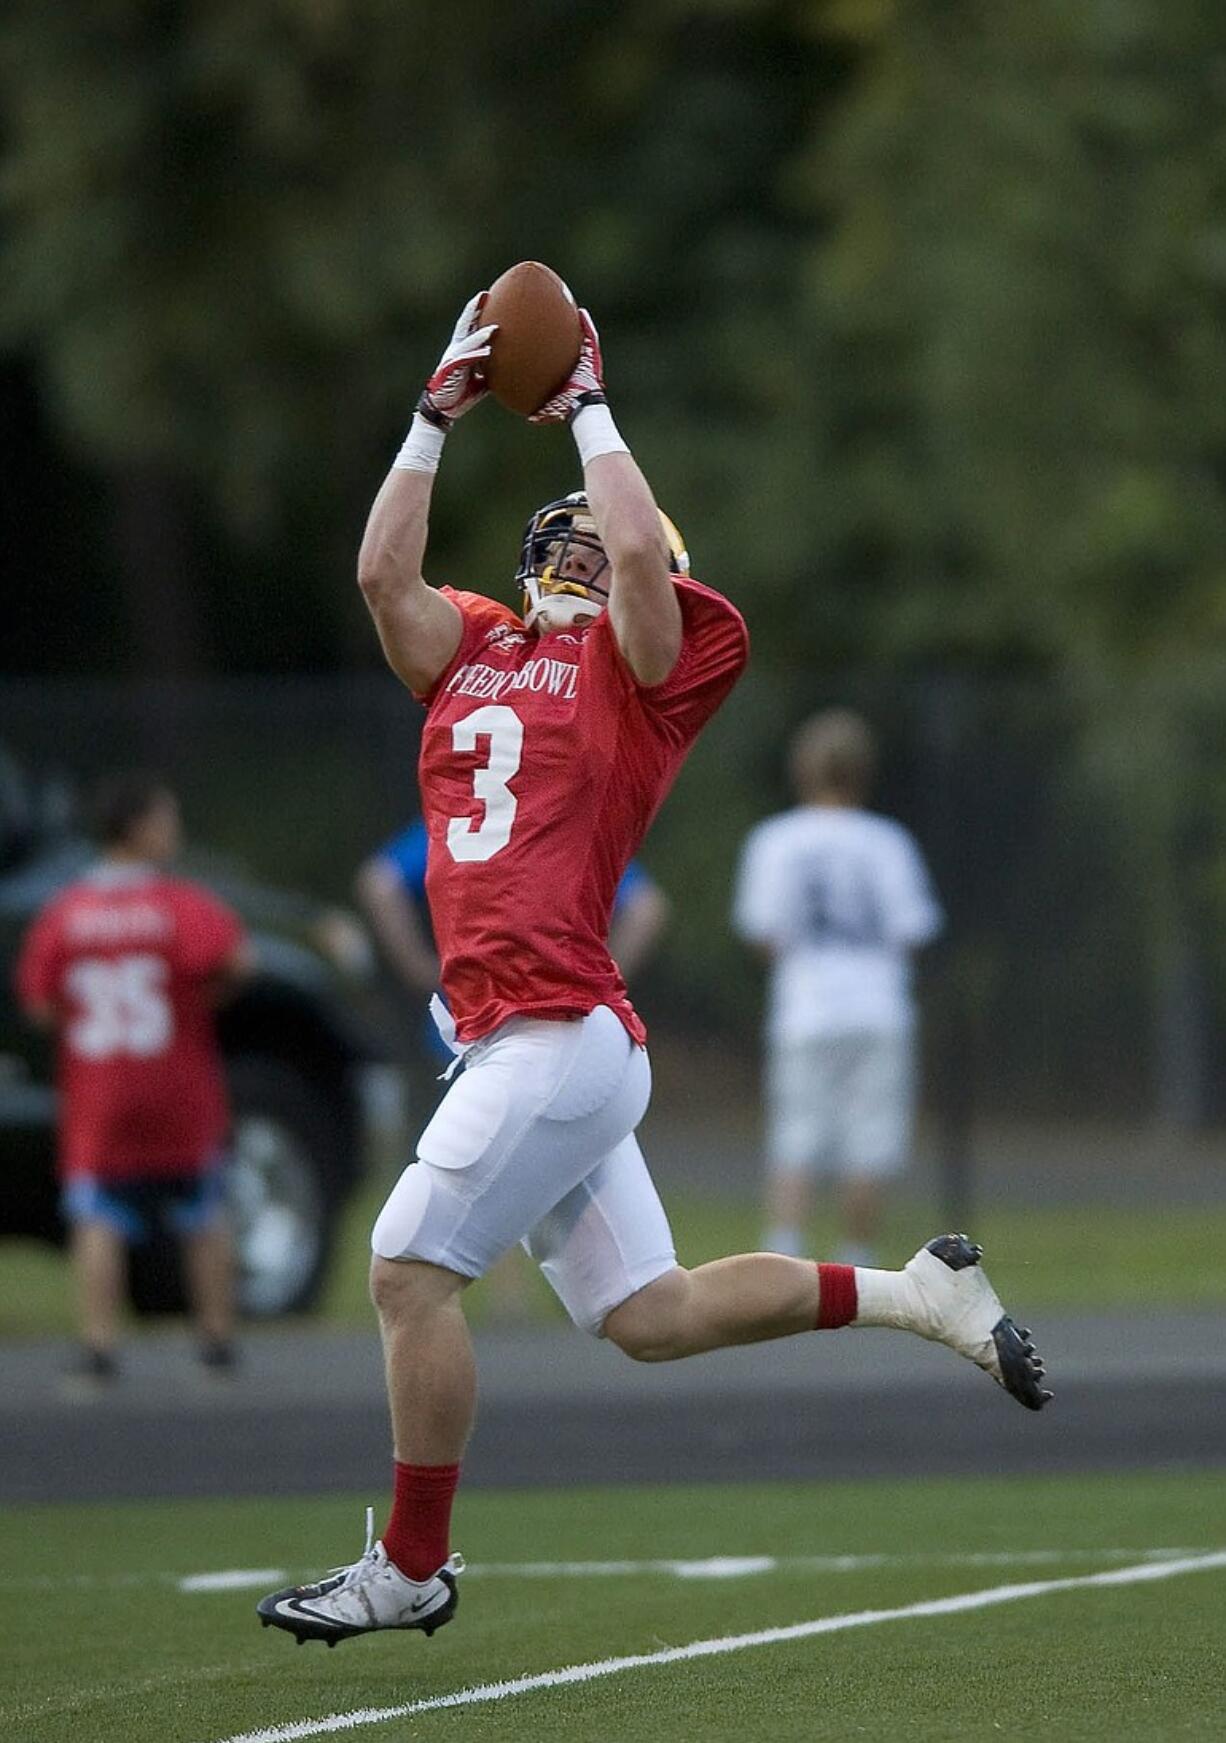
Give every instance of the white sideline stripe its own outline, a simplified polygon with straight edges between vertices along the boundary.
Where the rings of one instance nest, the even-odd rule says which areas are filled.
[[[285,1570],[277,1568],[258,1569],[235,1569],[201,1573],[177,1578],[178,1590],[185,1593],[231,1591],[278,1585],[287,1578]]]
[[[1226,1550],[1203,1556],[1135,1565],[1088,1575],[1002,1586],[917,1603],[890,1610],[872,1610],[832,1616],[746,1634],[706,1639],[652,1653],[628,1655],[459,1690],[448,1694],[381,1709],[361,1709],[230,1736],[219,1743],[290,1743],[425,1713],[504,1699],[521,1693],[588,1682],[628,1670],[722,1655],[758,1646],[794,1641],[884,1622],[960,1613],[1068,1590],[1118,1586],[1160,1580],[1192,1572],[1226,1568]]]
[[[694,1581],[743,1578],[784,1570],[841,1573],[890,1567],[1047,1565],[1079,1560],[1105,1561],[1141,1558],[1148,1561],[1208,1553],[1191,1548],[1144,1550],[1131,1549],[1059,1550],[947,1553],[934,1555],[856,1554],[779,1557],[767,1556],[718,1556],[700,1559],[613,1560],[602,1561],[469,1564],[465,1571],[466,1580],[483,1577],[540,1579],[637,1577],[659,1575]],[[187,1576],[175,1581],[183,1593],[230,1591],[273,1587],[286,1582],[290,1576],[282,1569],[226,1570]]]
[[[965,1566],[1038,1566],[1080,1561],[1152,1561],[1211,1554],[1205,1547],[1181,1546],[1142,1550],[1137,1548],[1045,1549],[1022,1551],[922,1553],[903,1555],[892,1553],[857,1553],[789,1556],[720,1556],[698,1559],[617,1560],[574,1562],[479,1563],[467,1565],[464,1578],[509,1577],[533,1579],[635,1577],[657,1574],[692,1580],[738,1578],[785,1570],[837,1573],[896,1567]]]
[[[465,1581],[483,1577],[536,1579],[637,1577],[657,1575],[693,1580],[750,1577],[775,1571],[801,1571],[838,1574],[886,1568],[1039,1566],[1072,1562],[1153,1561],[1206,1555],[1213,1551],[1204,1546],[1070,1548],[983,1552],[852,1553],[799,1556],[716,1556],[692,1560],[680,1559],[483,1563],[467,1565]],[[0,1574],[0,1591],[62,1589],[89,1590],[148,1585],[151,1581],[168,1584],[186,1594],[266,1588],[288,1583],[293,1570],[268,1568],[206,1571],[186,1576],[162,1571],[105,1575],[69,1574],[60,1575]],[[312,1570],[298,1569],[307,1578]]]

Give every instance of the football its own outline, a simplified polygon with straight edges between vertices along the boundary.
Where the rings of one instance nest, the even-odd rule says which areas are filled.
[[[577,307],[571,291],[557,274],[540,262],[524,261],[505,271],[490,288],[481,316],[481,324],[497,323],[484,373],[491,392],[508,409],[525,417],[533,414],[564,385],[579,359],[582,336]]]

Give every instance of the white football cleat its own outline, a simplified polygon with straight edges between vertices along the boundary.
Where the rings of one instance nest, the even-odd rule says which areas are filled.
[[[903,1268],[910,1285],[908,1326],[920,1336],[945,1344],[983,1369],[1024,1406],[1037,1412],[1054,1396],[1043,1384],[1044,1368],[1028,1331],[1019,1329],[1005,1311],[980,1264],[982,1249],[963,1234],[944,1234],[928,1242]]]
[[[277,1626],[294,1634],[299,1645],[308,1640],[322,1639],[330,1648],[344,1639],[381,1629],[422,1630],[428,1637],[453,1618],[458,1602],[456,1577],[464,1567],[463,1557],[454,1553],[434,1575],[421,1582],[413,1581],[390,1561],[381,1541],[371,1543],[371,1518],[368,1510],[366,1550],[358,1563],[333,1570],[319,1582],[286,1588],[263,1597],[256,1607],[263,1626]]]

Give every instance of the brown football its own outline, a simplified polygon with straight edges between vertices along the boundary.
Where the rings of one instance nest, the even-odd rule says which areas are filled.
[[[565,384],[579,358],[582,335],[576,303],[568,287],[556,273],[540,262],[524,261],[505,271],[490,288],[481,316],[482,324],[497,323],[484,373],[492,394],[509,410],[527,417],[534,413]]]

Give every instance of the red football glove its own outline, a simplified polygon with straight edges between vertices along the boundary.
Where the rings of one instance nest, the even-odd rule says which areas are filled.
[[[470,299],[458,319],[451,340],[429,378],[417,404],[417,411],[430,422],[445,430],[478,403],[488,390],[477,366],[490,355],[490,341],[497,325],[479,326],[487,293],[483,290]]]
[[[583,336],[579,358],[571,375],[565,385],[534,414],[527,420],[533,424],[569,423],[577,411],[585,404],[605,402],[602,357],[598,333],[590,314],[585,308],[578,311]]]

